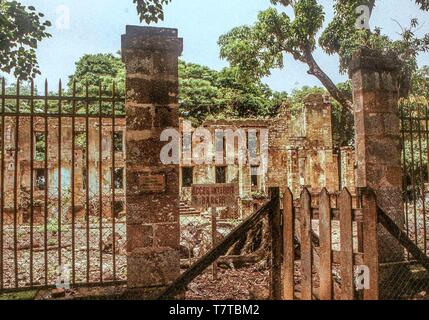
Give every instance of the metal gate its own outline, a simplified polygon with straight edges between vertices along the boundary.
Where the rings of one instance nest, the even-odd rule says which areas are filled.
[[[108,283],[126,280],[125,227],[125,208],[124,204],[125,178],[124,164],[125,158],[124,135],[125,126],[124,99],[116,93],[114,84],[110,89],[86,85],[82,86],[75,82],[65,92],[60,81],[55,93],[50,93],[46,80],[42,96],[38,94],[33,82],[7,86],[4,78],[1,85],[0,138],[0,291],[28,288],[53,286],[59,281],[69,281],[71,285]]]
[[[428,191],[429,193],[428,175],[429,171],[428,166],[429,148],[428,150],[429,134],[429,111],[426,103],[417,101],[409,101],[401,103],[401,117],[403,152],[402,156],[403,168],[403,181],[404,199],[405,221],[405,228],[410,239],[427,255],[429,255],[428,239],[429,215],[428,217],[429,202]]]

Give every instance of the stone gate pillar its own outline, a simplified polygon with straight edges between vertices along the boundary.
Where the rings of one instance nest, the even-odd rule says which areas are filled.
[[[154,298],[164,287],[178,277],[180,270],[179,245],[180,241],[179,216],[179,164],[165,165],[161,163],[160,154],[162,148],[167,142],[160,142],[161,131],[168,128],[179,129],[178,108],[178,57],[182,51],[182,39],[178,37],[176,29],[127,26],[126,34],[122,36],[122,56],[126,66],[126,195],[128,290],[144,300]]]
[[[353,85],[354,111],[356,137],[357,179],[356,184],[358,188],[370,187],[376,192],[378,204],[396,223],[400,228],[404,228],[404,221],[402,191],[401,146],[400,124],[398,100],[398,80],[400,63],[395,57],[383,55],[368,49],[361,49],[352,59],[349,70]],[[403,260],[403,249],[379,226],[379,262],[391,262]]]

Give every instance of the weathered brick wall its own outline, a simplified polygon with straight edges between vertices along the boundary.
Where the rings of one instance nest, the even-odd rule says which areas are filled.
[[[310,94],[304,98],[304,121],[303,125],[305,129],[305,136],[307,140],[307,147],[316,147],[331,148],[333,147],[332,124],[332,109],[330,101],[328,97],[321,94]]]
[[[354,148],[350,147],[342,147],[339,151],[339,158],[341,173],[341,189],[347,188],[353,193],[355,192],[356,182],[356,176],[355,163],[356,161],[355,156],[355,152]]]
[[[353,58],[349,69],[352,80],[353,90],[356,140],[357,176],[356,187],[367,188],[372,188],[376,193],[378,205],[395,221],[398,226],[404,227],[402,191],[401,146],[400,125],[398,101],[398,93],[399,61],[393,56],[382,55],[368,49],[361,49]],[[380,261],[397,261],[403,259],[403,251],[396,241],[380,229],[379,238],[379,247]]]
[[[287,109],[287,106],[283,106],[278,117],[270,121],[269,128],[269,160],[267,182],[267,187],[279,187],[281,191],[286,190],[288,186],[288,179],[289,173],[287,164],[289,151],[292,147],[290,142],[291,132],[292,131],[290,127],[291,123],[291,115]]]
[[[182,39],[177,37],[177,29],[127,26],[126,34],[122,38],[122,54],[126,67],[126,121],[127,125],[126,138],[126,176],[127,248],[128,288],[140,298],[150,299],[178,276],[180,271],[179,246],[180,231],[179,226],[179,165],[165,165],[161,163],[160,152],[166,142],[160,142],[160,133],[167,128],[179,129],[178,108],[178,57],[182,51]]]

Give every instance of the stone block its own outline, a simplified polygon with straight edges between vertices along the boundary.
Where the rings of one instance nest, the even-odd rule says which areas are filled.
[[[166,128],[170,127],[174,128],[178,128],[179,124],[178,108],[176,107],[164,106],[157,106],[155,107],[154,118],[154,127],[157,128]]]
[[[167,80],[135,78],[127,78],[126,80],[127,94],[127,100],[139,104],[146,104],[150,103],[159,104],[172,104],[177,103],[178,97],[178,80]]]
[[[161,158],[160,155],[161,151],[165,144],[165,142],[161,142],[159,136],[157,137],[152,137],[148,139],[136,141],[136,140],[127,141],[127,164],[137,164],[143,166],[162,166]]]
[[[128,49],[121,53],[129,57],[127,60],[126,69],[128,74],[137,74],[152,75],[154,66],[153,59],[153,54],[149,52],[145,51],[130,50]]]
[[[127,211],[127,222],[132,224],[145,223],[151,224],[154,223],[164,223],[168,222],[173,223],[178,221],[179,217],[179,195],[159,195],[155,194],[151,195],[147,195],[134,197],[128,196],[126,205]]]
[[[146,225],[140,224],[131,224],[127,223],[127,252],[131,252],[138,248],[144,248],[153,246],[153,242],[154,234],[152,225],[144,224]]]
[[[180,227],[179,223],[159,223],[154,225],[154,246],[159,247],[169,247],[174,249],[179,250],[180,246]]]
[[[127,126],[127,130],[147,130],[152,128],[153,124],[154,112],[153,107],[148,106],[142,107],[144,106],[128,106],[127,109],[126,120]]]
[[[154,287],[167,285],[176,279],[180,273],[180,259],[178,250],[167,247],[147,248],[136,249],[128,254],[127,261],[128,287],[131,288]]]

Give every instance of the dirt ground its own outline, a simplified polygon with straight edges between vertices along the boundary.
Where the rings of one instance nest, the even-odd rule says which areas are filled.
[[[269,278],[269,270],[258,270],[253,267],[248,267],[234,270],[230,269],[226,270],[219,270],[218,277],[215,281],[210,269],[195,279],[192,283],[188,285],[188,289],[186,292],[186,300],[233,300],[266,299],[268,298]]]

